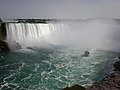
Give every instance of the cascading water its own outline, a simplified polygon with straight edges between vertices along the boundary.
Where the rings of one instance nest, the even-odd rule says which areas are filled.
[[[19,89],[28,90],[60,90],[65,87],[69,85],[71,85],[78,84],[86,87],[96,82],[102,78],[107,74],[111,72],[112,68],[112,65],[116,59],[117,54],[119,53],[107,51],[105,50],[110,50],[119,51],[120,44],[119,43],[119,30],[120,28],[118,24],[113,20],[87,20],[89,21],[73,22],[69,22],[49,23],[45,24],[35,23],[8,23],[6,24],[7,32],[7,41],[13,51],[9,52],[6,56],[4,53],[0,55],[0,74],[0,88],[2,90],[7,90],[5,89],[16,90],[21,90]],[[23,49],[15,50],[14,51],[15,43],[19,43],[22,48]],[[90,53],[88,56],[84,57],[84,55],[83,55],[85,51],[89,51]],[[59,46],[61,47],[56,47]],[[25,48],[28,47],[30,48]]]
[[[11,47],[13,46],[12,44],[17,42],[18,43],[23,47],[46,47],[52,45],[72,46],[83,48],[97,48],[108,50],[118,50],[119,47],[120,49],[120,45],[115,39],[119,38],[119,35],[115,35],[119,33],[119,30],[120,28],[114,20],[89,20],[87,21],[76,22],[60,23],[50,23],[46,24],[34,23],[9,23],[5,26],[7,26],[7,40]],[[114,44],[115,43],[117,44]]]
[[[37,46],[37,45],[41,47],[42,44],[42,46],[49,43],[53,43],[49,36],[49,34],[53,32],[57,29],[60,29],[57,27],[64,27],[64,25],[60,25],[46,24],[34,24],[26,23],[28,24],[24,23],[11,23],[7,24],[7,39],[8,43],[12,44],[10,43],[13,42],[11,43],[16,42],[17,42],[24,47],[31,46]]]

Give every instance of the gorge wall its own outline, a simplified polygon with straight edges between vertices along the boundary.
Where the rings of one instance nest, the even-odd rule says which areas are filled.
[[[3,23],[2,20],[0,20],[0,53],[6,52],[10,51],[9,47],[6,41],[6,29],[4,21]]]

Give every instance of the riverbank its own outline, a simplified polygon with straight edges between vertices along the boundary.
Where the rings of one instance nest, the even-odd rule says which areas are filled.
[[[77,85],[75,85],[71,87],[67,87],[62,90],[120,90],[120,57],[118,58],[119,60],[113,64],[114,68],[113,72],[105,77],[97,83],[85,89],[84,87]]]

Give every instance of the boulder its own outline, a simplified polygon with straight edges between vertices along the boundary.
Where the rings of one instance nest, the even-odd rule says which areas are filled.
[[[62,90],[85,90],[85,88],[77,84],[71,87],[67,87]]]
[[[120,71],[120,61],[118,61],[114,63],[115,72],[116,71]]]

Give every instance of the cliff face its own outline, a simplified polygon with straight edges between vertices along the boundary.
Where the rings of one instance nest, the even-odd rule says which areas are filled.
[[[8,46],[7,42],[0,40],[0,53],[7,52],[11,51],[10,50]]]
[[[5,24],[6,23],[0,22],[0,40],[5,40],[6,38],[6,29]]]
[[[2,28],[1,27],[2,27],[2,23],[0,22],[0,40],[4,40],[3,39],[1,32]]]
[[[0,53],[5,52],[11,51],[10,50],[8,46],[7,42],[5,42],[6,38],[6,30],[5,23],[3,23],[0,19]]]

